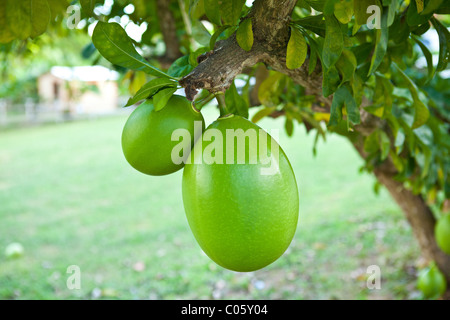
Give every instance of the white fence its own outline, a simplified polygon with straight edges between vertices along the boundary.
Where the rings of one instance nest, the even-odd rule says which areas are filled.
[[[107,115],[124,113],[123,109],[119,107],[114,112],[110,112],[106,114],[91,114],[79,112],[76,106],[70,110],[66,107],[64,108],[62,104],[57,102],[49,104],[50,103],[37,103],[30,100],[27,101],[23,104],[13,104],[6,100],[0,99],[0,128],[32,125],[46,123],[56,123],[79,119],[90,118],[94,118]],[[121,101],[123,106],[125,102]]]

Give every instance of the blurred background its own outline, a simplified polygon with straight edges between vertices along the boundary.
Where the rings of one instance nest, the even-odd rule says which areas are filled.
[[[282,257],[264,269],[249,273],[237,273],[220,268],[202,252],[191,233],[184,212],[181,194],[181,171],[168,176],[154,177],[141,174],[128,165],[122,153],[120,138],[123,126],[133,107],[123,108],[131,93],[137,91],[146,81],[145,75],[115,69],[95,52],[91,42],[92,27],[87,33],[80,28],[71,30],[62,28],[53,34],[45,34],[17,51],[2,51],[0,93],[0,299],[417,299],[421,296],[415,286],[418,268],[424,266],[417,244],[402,213],[384,189],[379,189],[371,175],[360,172],[363,162],[348,142],[339,136],[331,135],[317,144],[315,156],[313,150],[315,135],[307,134],[303,126],[295,125],[293,138],[285,135],[283,119],[264,119],[258,124],[266,130],[280,129],[279,142],[292,164],[299,185],[300,207],[298,230],[290,247]],[[128,19],[135,9],[130,6],[118,20],[132,37],[141,40],[147,29]],[[372,264],[381,270],[381,289],[368,289],[367,282]],[[435,32],[429,31],[423,36],[428,47],[437,58],[438,42]],[[71,265],[80,269],[80,289],[70,289]],[[208,126],[219,114],[212,103],[202,110]],[[427,69],[424,59],[417,62],[417,70]],[[444,81],[449,75],[444,72],[433,81]]]

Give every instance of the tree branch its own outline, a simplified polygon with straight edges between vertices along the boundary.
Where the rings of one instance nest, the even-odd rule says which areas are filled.
[[[199,57],[202,59],[197,67],[189,74],[180,81],[180,85],[184,87],[186,91],[188,99],[192,99],[195,94],[196,90],[206,89],[212,93],[224,91],[229,88],[235,77],[242,72],[245,67],[252,66],[259,62],[264,55],[264,51],[258,43],[255,43],[251,51],[247,52],[238,46],[236,39],[234,35],[225,40],[217,42],[214,51]]]
[[[275,70],[284,74],[290,77],[293,81],[302,86],[307,90],[309,95],[315,95],[318,101],[322,103],[330,110],[331,107],[332,97],[324,97],[322,94],[322,70],[320,66],[317,66],[314,72],[310,76],[308,72],[309,58],[307,58],[304,64],[300,68],[292,70],[287,68],[286,63],[286,49],[284,48],[283,50],[279,50],[270,54],[263,62]]]
[[[252,20],[254,39],[254,43],[252,49],[248,52],[239,47],[234,34],[226,40],[217,42],[213,52],[208,53],[198,66],[188,75],[180,80],[180,84],[185,88],[188,98],[192,99],[198,89],[206,89],[213,93],[227,90],[236,76],[241,73],[244,68],[253,66],[259,62],[267,60],[272,52],[282,50],[286,51],[286,46],[289,39],[289,27],[287,22],[296,3],[296,0],[256,0],[253,5],[248,15]]]

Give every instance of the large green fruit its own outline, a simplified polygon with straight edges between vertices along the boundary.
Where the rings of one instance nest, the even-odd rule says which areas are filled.
[[[426,298],[435,299],[441,296],[445,292],[446,288],[446,281],[444,276],[437,267],[433,261],[430,266],[422,270],[419,275],[417,285],[422,292]]]
[[[276,260],[285,252],[292,240],[296,230],[299,208],[299,198],[297,185],[293,170],[284,152],[273,138],[253,123],[239,116],[230,116],[219,119],[210,125],[203,134],[202,139],[197,141],[191,154],[191,163],[187,163],[184,169],[182,185],[184,207],[189,225],[196,239],[203,250],[213,261],[225,268],[236,271],[247,272],[263,268]],[[245,142],[245,164],[237,164],[239,144],[234,139],[234,148],[226,146],[230,139],[225,139],[228,129],[242,129],[246,134],[253,130],[266,139],[258,139],[258,143],[249,143],[250,139]],[[263,173],[263,168],[267,169],[269,165],[264,164],[259,157],[254,165],[249,159],[249,155],[259,154],[260,150],[259,142],[264,141],[263,148],[275,167],[274,172],[267,171]],[[207,160],[209,154],[216,156],[218,160],[210,165],[210,160],[202,161],[202,153]],[[222,146],[216,137],[218,131],[224,138]],[[225,159],[234,151],[233,164]],[[272,144],[278,152],[278,156],[271,150]],[[218,147],[215,151],[211,151],[213,143]]]
[[[442,216],[438,221],[435,228],[435,234],[437,243],[443,252],[444,252],[450,255],[450,214],[445,214],[447,215]]]
[[[169,174],[179,170],[184,166],[184,163],[176,164],[172,159],[172,151],[175,146],[181,143],[178,141],[172,141],[172,133],[178,129],[186,129],[190,134],[190,140],[184,140],[181,142],[188,145],[186,150],[191,150],[194,144],[196,138],[194,134],[195,121],[201,121],[203,130],[205,125],[203,117],[200,112],[194,109],[186,98],[180,96],[174,95],[169,100],[166,106],[161,111],[155,111],[152,102],[148,100],[136,108],[129,117],[123,129],[122,136],[122,148],[126,159],[132,167],[143,173],[156,176]]]

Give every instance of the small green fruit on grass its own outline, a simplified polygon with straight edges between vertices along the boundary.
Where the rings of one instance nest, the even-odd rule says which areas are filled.
[[[24,248],[20,243],[14,242],[15,243],[11,243],[6,247],[5,252],[5,256],[8,258],[18,258],[24,255]]]

